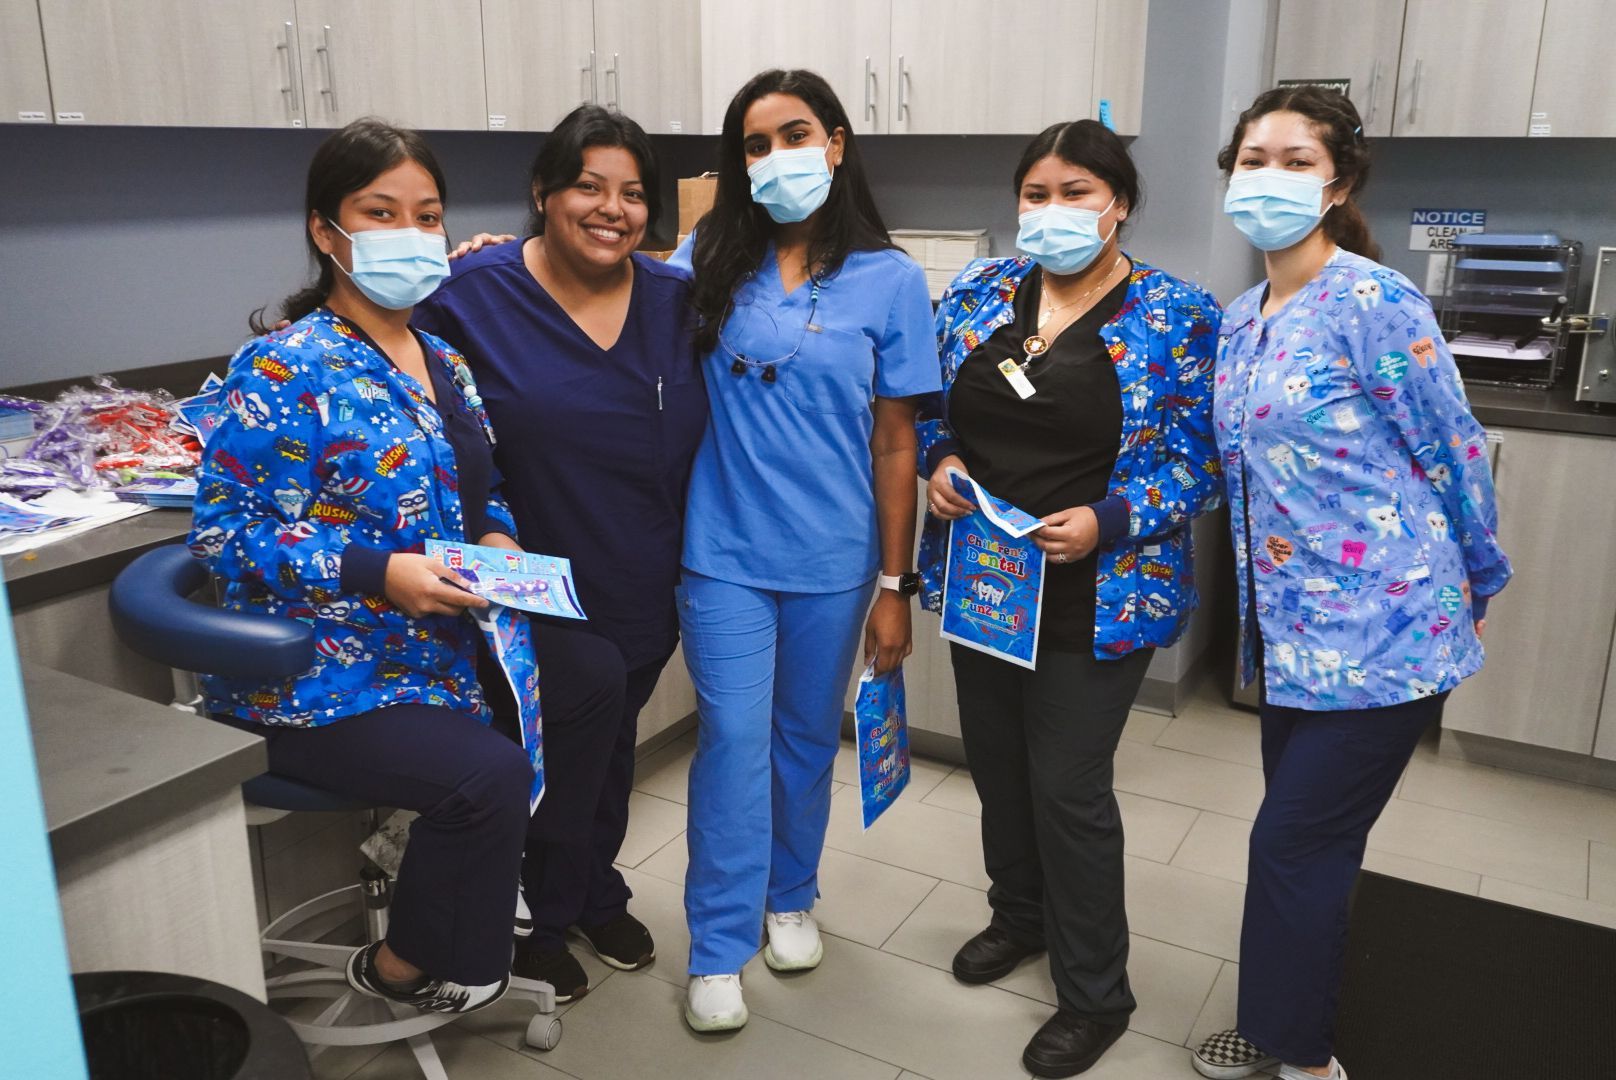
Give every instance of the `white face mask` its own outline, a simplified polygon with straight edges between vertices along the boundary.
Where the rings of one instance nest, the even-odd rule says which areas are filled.
[[[777,150],[750,166],[748,171],[753,199],[765,208],[773,220],[779,223],[791,223],[803,221],[823,205],[828,197],[833,175],[828,163],[829,144],[824,145]]]

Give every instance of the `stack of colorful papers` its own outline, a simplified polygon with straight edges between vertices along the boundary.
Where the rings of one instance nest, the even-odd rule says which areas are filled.
[[[197,481],[192,477],[166,476],[157,476],[139,479],[115,490],[115,494],[119,500],[141,503],[159,508],[189,509],[193,504],[197,490]]]

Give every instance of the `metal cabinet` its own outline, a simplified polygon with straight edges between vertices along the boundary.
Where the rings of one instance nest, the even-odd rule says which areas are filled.
[[[292,0],[145,0],[138,4],[93,0],[40,0],[39,7],[56,121],[103,125],[302,126],[303,118]]]
[[[50,90],[37,0],[0,0],[0,123],[49,123],[52,117]]]
[[[1616,439],[1503,428],[1495,469],[1502,546],[1513,562],[1515,577],[1490,607],[1484,643],[1488,660],[1482,671],[1455,690],[1443,716],[1443,727],[1583,755],[1593,753],[1607,681],[1616,616],[1616,551],[1608,541],[1616,532]],[[1615,719],[1599,734],[1606,756],[1616,756]]]
[[[1606,0],[1548,0],[1544,15],[1531,108],[1530,134],[1542,136],[1600,137],[1616,136],[1616,80],[1609,76],[1610,43],[1616,39],[1616,5]]]
[[[1348,94],[1360,113],[1366,136],[1391,135],[1403,31],[1405,0],[1369,0],[1354,4],[1319,3],[1314,0],[1280,0],[1275,48],[1274,79],[1348,79]]]
[[[312,127],[339,127],[362,116],[372,115],[426,130],[486,129],[488,113],[484,74],[482,19],[479,0],[295,0],[307,123]]]

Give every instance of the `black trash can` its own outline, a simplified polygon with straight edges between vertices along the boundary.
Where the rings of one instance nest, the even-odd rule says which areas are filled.
[[[310,1080],[312,1074],[305,1049],[285,1021],[264,1004],[236,990],[206,980],[173,974],[145,972],[95,972],[74,974],[73,981],[91,1080]]]

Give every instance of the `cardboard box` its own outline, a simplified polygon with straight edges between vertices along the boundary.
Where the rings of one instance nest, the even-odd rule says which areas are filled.
[[[717,173],[709,172],[693,178],[682,178],[678,180],[678,233],[682,237],[692,231],[695,225],[712,207],[716,193]]]

